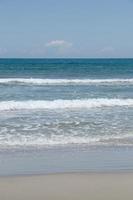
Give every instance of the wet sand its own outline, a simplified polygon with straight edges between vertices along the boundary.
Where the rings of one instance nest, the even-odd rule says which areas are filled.
[[[133,173],[77,173],[55,174],[45,175],[28,176],[0,177],[0,199],[3,200],[82,200],[80,199],[87,200],[116,200],[122,200],[129,199],[127,200],[133,199]]]

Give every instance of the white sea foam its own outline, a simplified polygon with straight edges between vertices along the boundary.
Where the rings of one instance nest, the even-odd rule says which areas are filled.
[[[98,84],[133,84],[133,79],[101,79],[46,79],[30,78],[1,78],[0,80],[0,84],[16,84],[20,85],[24,84],[29,85],[81,85]]]
[[[117,99],[99,98],[95,98],[91,99],[83,99],[77,100],[79,99],[69,100],[65,100],[59,99],[61,100],[45,101],[41,101],[39,100],[35,101],[31,100],[25,101],[1,101],[0,104],[0,111],[11,110],[18,110],[29,109],[27,110],[42,109],[79,109],[86,108],[86,109],[98,107],[107,107],[122,106],[133,107],[133,99]]]
[[[44,135],[41,136],[41,135],[37,137],[38,136],[24,136],[14,137],[7,135],[7,137],[3,138],[0,137],[0,144],[1,148],[4,147],[42,147],[59,145],[73,145],[71,144],[80,145],[113,145],[133,145],[133,138],[131,134],[125,134],[127,135],[122,135],[116,136],[112,135],[108,136],[107,135],[103,136],[91,137],[81,136],[77,136],[75,137],[74,135],[70,136],[58,135],[54,135],[51,137],[50,138],[44,137]]]

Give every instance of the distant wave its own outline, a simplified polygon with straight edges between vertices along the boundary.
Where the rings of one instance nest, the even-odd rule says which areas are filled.
[[[133,107],[133,99],[116,99],[100,98],[94,99],[84,99],[76,100],[78,99],[70,100],[62,100],[44,101],[37,100],[37,101],[30,100],[26,101],[4,101],[0,102],[0,111],[11,110],[17,110],[26,109],[30,110],[39,109],[77,109],[86,108],[105,107],[124,106]]]
[[[24,85],[22,84],[31,85],[75,85],[79,84],[83,85],[94,84],[133,84],[133,79],[46,79],[30,78],[1,78],[0,80],[0,84],[17,84]]]

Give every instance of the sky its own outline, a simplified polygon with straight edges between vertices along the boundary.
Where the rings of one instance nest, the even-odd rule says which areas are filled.
[[[133,58],[133,0],[0,0],[0,57],[3,58],[114,58],[126,58],[130,57]]]

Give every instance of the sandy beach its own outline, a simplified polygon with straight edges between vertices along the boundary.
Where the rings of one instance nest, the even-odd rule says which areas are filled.
[[[133,173],[71,173],[67,174],[58,174],[30,176],[10,177],[0,177],[0,199],[3,200],[61,200],[79,200],[83,199],[86,200],[90,199],[97,200],[112,200],[119,199],[123,200],[127,199],[129,200],[133,198],[133,188],[132,190],[133,182]]]

